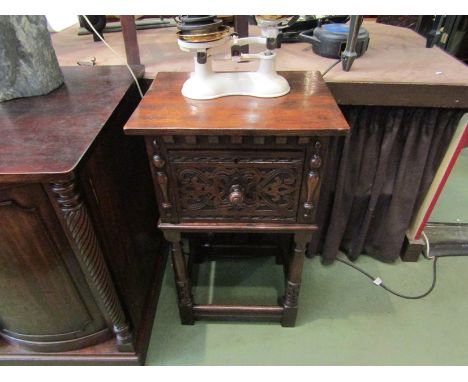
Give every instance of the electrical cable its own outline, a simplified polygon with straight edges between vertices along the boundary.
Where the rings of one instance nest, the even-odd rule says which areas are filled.
[[[424,254],[427,259],[431,259],[434,258],[430,256],[430,247],[429,240],[427,236],[423,230],[422,232],[421,232],[424,238],[426,245],[426,253]]]
[[[130,72],[134,80],[141,98],[143,99],[143,93],[136,77],[131,68],[123,57],[112,48],[97,31],[87,17],[87,16],[83,15],[82,16],[87,23],[93,31],[104,44],[120,59],[122,60]]]
[[[322,73],[322,77],[323,77],[332,69],[343,60],[341,58],[339,59],[335,62]]]
[[[395,291],[385,285],[383,281],[378,277],[377,278],[371,275],[367,272],[359,267],[351,263],[341,259],[337,258],[336,260],[353,268],[363,274],[370,279],[371,279],[374,284],[381,287],[388,292],[398,297],[406,299],[422,299],[428,295],[434,290],[436,283],[437,259],[436,255],[433,260],[433,280],[431,285],[429,289],[425,292],[419,295],[413,296],[408,296]]]
[[[437,277],[437,262],[438,258],[447,257],[461,257],[468,256],[467,254],[442,254],[429,256],[430,247],[429,242],[427,236],[423,230],[422,234],[425,239],[426,243],[426,250],[425,257],[428,259],[433,261],[432,274],[433,274],[432,281],[431,285],[427,291],[419,295],[411,296],[405,295],[395,291],[385,285],[383,281],[380,277],[375,277],[361,268],[348,261],[338,258],[335,260],[353,268],[361,273],[371,280],[376,285],[381,287],[388,292],[396,296],[404,299],[408,299],[412,300],[421,299],[429,295],[434,289],[436,285]]]

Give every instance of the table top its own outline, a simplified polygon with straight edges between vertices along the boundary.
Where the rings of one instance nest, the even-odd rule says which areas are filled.
[[[67,174],[75,168],[92,144],[128,90],[133,81],[129,72],[125,66],[98,66],[94,67],[62,67],[65,83],[59,88],[44,96],[22,98],[0,103],[0,181],[41,181],[51,178],[57,174]],[[138,68],[138,76],[143,76],[143,69]]]
[[[437,46],[426,48],[426,39],[413,30],[407,28],[382,24],[366,20],[363,25],[369,32],[370,40],[368,50],[363,56],[356,59],[350,71],[346,72],[342,70],[341,64],[330,71],[326,76],[326,82],[345,83],[357,83],[402,84],[457,85],[468,86],[468,66]],[[322,72],[333,60],[319,56],[308,50],[302,53],[309,55],[311,61],[309,65],[318,66]],[[287,45],[285,49],[292,49],[292,45]]]
[[[338,64],[324,78],[339,104],[406,106],[447,107],[464,108],[468,107],[468,67],[438,47],[426,48],[426,39],[415,32],[407,28],[382,24],[366,19],[363,25],[370,33],[370,43],[368,51],[354,62],[351,71],[345,73]],[[193,71],[193,58],[191,54],[181,51],[177,44],[176,27],[138,30],[138,41],[140,53],[145,66],[145,77],[152,79],[160,72],[178,71],[183,72]],[[54,47],[61,65],[76,65],[76,57],[98,57],[101,63],[116,64],[120,61],[104,46],[99,47],[89,39],[76,39],[78,25],[52,35]],[[323,72],[336,60],[319,56],[313,53],[310,43],[283,43],[281,48],[276,50],[277,58],[276,63],[278,71],[318,71]],[[221,59],[213,61],[213,70],[218,71],[246,71],[257,70],[258,60],[239,63]],[[115,49],[124,51],[122,36],[118,33],[110,33],[106,38]],[[261,33],[257,26],[249,25],[250,36],[257,36]],[[261,47],[251,46],[250,52],[258,51]],[[225,55],[229,55],[229,49],[226,45]]]
[[[291,90],[289,94],[275,98],[262,98],[247,96],[231,96],[208,100],[194,100],[186,98],[181,94],[182,85],[189,75],[188,73],[165,72],[159,73],[152,85],[124,128],[126,134],[143,135],[185,134],[192,135],[224,134],[235,135],[316,135],[325,134],[329,135],[344,134],[348,131],[349,127],[333,97],[318,72],[280,72],[290,84]]]

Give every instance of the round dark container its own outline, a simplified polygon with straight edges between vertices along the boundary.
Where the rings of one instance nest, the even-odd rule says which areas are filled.
[[[349,25],[336,23],[332,23],[323,25],[312,30],[302,32],[300,35],[302,41],[311,43],[313,48],[314,53],[324,57],[333,58],[337,59],[341,57],[341,53],[345,50],[349,29]],[[368,48],[369,40],[369,33],[365,28],[361,27],[358,34],[356,49],[357,57],[362,56]]]

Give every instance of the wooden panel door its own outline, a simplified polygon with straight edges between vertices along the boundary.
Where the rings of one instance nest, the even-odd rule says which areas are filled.
[[[0,187],[0,327],[2,335],[26,345],[43,347],[52,342],[77,342],[80,338],[105,331],[107,326],[88,289],[45,192],[39,184]],[[56,343],[51,349],[68,348]]]

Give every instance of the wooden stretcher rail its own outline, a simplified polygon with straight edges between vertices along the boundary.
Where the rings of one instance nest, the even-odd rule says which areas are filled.
[[[194,305],[193,310],[194,316],[196,320],[207,320],[211,319],[222,320],[227,320],[231,319],[235,320],[242,319],[252,321],[252,320],[263,321],[270,319],[273,321],[279,321],[281,320],[284,308],[279,306],[262,306],[252,305],[250,306],[246,305],[242,306],[234,305]]]

